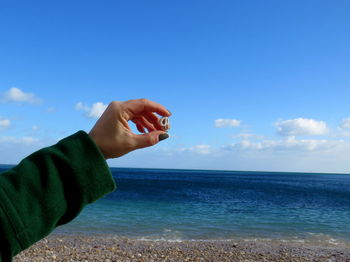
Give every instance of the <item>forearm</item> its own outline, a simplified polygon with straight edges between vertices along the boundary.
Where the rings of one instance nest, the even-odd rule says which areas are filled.
[[[115,189],[115,184],[107,165],[102,154],[87,134],[81,131],[61,141],[55,145],[38,151],[27,157],[17,166],[0,175],[0,227],[2,227],[0,247],[1,254],[9,254],[13,256],[47,235],[57,226],[68,222],[78,215],[83,207]]]

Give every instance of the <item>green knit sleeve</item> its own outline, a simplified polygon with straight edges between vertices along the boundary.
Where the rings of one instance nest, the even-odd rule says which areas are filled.
[[[93,202],[111,191],[115,190],[116,186],[108,166],[102,154],[91,138],[84,131],[79,131],[54,145],[37,151],[21,161],[17,166],[0,175],[0,256],[3,261],[11,261],[10,258],[49,234],[54,228],[70,221],[78,215],[85,205]]]

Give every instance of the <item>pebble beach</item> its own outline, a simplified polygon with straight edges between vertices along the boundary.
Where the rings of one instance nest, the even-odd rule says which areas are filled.
[[[87,236],[51,235],[16,256],[13,261],[17,262],[32,261],[68,261],[72,262],[79,261],[96,261],[100,262],[125,261],[149,262],[162,261],[237,261],[241,262],[270,261],[277,261],[282,262],[286,261],[295,262],[309,261],[340,262],[346,261],[350,262],[350,249],[345,247],[339,247],[326,245],[322,246],[315,246],[298,243],[285,243],[277,241],[270,242],[248,241],[236,241],[232,240],[222,241],[161,241],[139,240],[115,237],[97,236]]]

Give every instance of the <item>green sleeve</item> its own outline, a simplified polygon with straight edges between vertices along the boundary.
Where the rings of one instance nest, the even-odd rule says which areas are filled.
[[[103,156],[91,138],[84,131],[80,131],[60,141],[55,145],[40,150],[23,159],[17,166],[0,175],[0,261],[11,261],[13,256],[49,234],[54,228],[70,221],[78,215],[85,205],[93,202],[104,195],[114,190],[116,186],[108,166]]]

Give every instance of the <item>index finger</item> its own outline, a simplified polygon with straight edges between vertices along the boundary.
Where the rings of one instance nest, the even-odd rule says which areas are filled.
[[[133,114],[133,116],[129,116],[132,118],[135,115],[137,115],[143,112],[154,112],[162,116],[170,116],[171,114],[165,107],[157,103],[147,99],[137,99],[133,100],[129,100],[125,102],[124,101],[124,106],[127,110]]]

